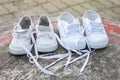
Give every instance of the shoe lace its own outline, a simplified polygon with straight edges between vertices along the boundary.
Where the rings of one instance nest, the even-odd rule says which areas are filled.
[[[28,59],[29,57],[29,62],[31,63],[35,63],[38,68],[43,72],[50,75],[54,75],[55,74],[45,69],[39,64],[37,60],[38,60],[38,53],[36,43],[34,38],[33,33],[36,33],[34,32],[31,33],[32,43],[33,41],[32,47],[34,45],[35,52],[35,56],[33,56],[33,54],[23,45],[25,44],[22,44],[19,40],[18,42],[21,47],[26,51],[27,55]],[[43,55],[42,55],[40,56],[45,56]]]
[[[92,32],[102,32],[103,30],[103,24],[100,23],[90,22],[90,24],[92,27]]]
[[[86,59],[80,71],[80,75],[86,66],[89,60],[90,54],[91,53],[95,50],[91,50],[90,46],[89,45],[88,43],[87,45],[89,50],[80,50],[72,49],[66,46],[58,36],[56,33],[55,36],[61,46],[65,48],[68,52],[68,58],[67,62],[62,66],[66,66],[64,68],[65,70],[67,66],[72,63],[79,60],[80,59],[84,57],[86,57]],[[77,24],[71,24],[73,25],[71,26],[75,25],[75,27],[74,28],[72,27],[70,27],[74,29],[72,29],[67,30],[66,38],[68,36],[70,32],[77,31],[78,29],[78,28],[77,26],[76,28]],[[79,56],[79,57],[74,59],[74,60],[71,61],[72,52],[70,51],[72,51],[78,54]],[[79,30],[82,36],[81,37],[79,40],[81,40],[83,38],[84,34],[84,30],[82,29],[83,30]],[[76,41],[76,48],[78,46],[78,42],[80,41]],[[97,23],[97,25],[98,25],[98,24]],[[64,26],[64,25],[63,24],[63,26]],[[79,27],[80,27],[80,26],[79,25]],[[65,37],[64,36],[64,38],[65,38]],[[87,41],[87,40],[86,39],[86,41]],[[84,53],[84,54],[83,55],[83,53]]]
[[[63,66],[66,66],[64,68],[65,70],[67,66],[72,63],[79,60],[80,59],[84,57],[85,57],[87,58],[86,59],[80,71],[80,75],[86,66],[89,59],[90,53],[94,52],[92,51],[91,50],[91,49],[89,45],[87,43],[89,50],[79,50],[71,49],[64,45],[56,33],[55,35],[56,39],[57,39],[61,46],[65,48],[68,52],[67,54],[68,54],[66,57],[68,56],[68,60],[67,61]],[[78,54],[79,55],[81,55],[79,57],[74,59],[75,60],[69,61],[71,60],[72,52],[70,51],[72,51]],[[83,55],[83,53],[84,53],[84,54]],[[86,57],[86,56],[87,56],[88,57]]]
[[[19,43],[23,49],[27,52],[27,55],[29,59],[30,63],[35,63],[37,67],[41,70],[41,72],[51,75],[55,75],[55,74],[47,70],[46,69],[52,66],[61,60],[67,57],[68,57],[68,59],[66,63],[67,64],[62,65],[66,67],[64,67],[65,70],[68,66],[70,64],[77,61],[82,58],[85,57],[86,57],[86,59],[80,71],[80,75],[86,66],[88,62],[91,51],[92,53],[93,51],[92,52],[91,49],[88,44],[89,51],[87,50],[78,50],[80,51],[72,49],[71,49],[64,45],[60,39],[59,38],[57,34],[55,34],[55,36],[60,44],[62,46],[69,52],[64,54],[51,55],[50,53],[42,55],[38,55],[38,53],[35,40],[33,36],[32,37],[33,44],[35,49],[35,56],[33,56],[31,52],[21,43],[19,41]],[[45,59],[51,59],[55,58],[56,59],[57,57],[57,60],[56,60],[50,64],[45,67],[46,68],[41,67],[41,65],[37,62],[38,58]],[[72,51],[80,55],[79,57],[74,59],[75,60],[69,61],[71,60],[72,52],[70,51]],[[82,56],[82,51],[84,53]]]
[[[63,59],[69,55],[67,54],[60,54],[54,55],[51,53],[47,53],[43,55],[39,55],[38,52],[36,43],[35,39],[33,35],[35,33],[34,31],[31,35],[32,41],[34,46],[35,52],[35,56],[33,56],[32,53],[31,53],[27,51],[26,50],[27,54],[27,55],[29,58],[30,63],[34,63],[38,66],[41,71],[41,72],[51,75],[55,75],[55,74],[51,72],[46,70],[48,68],[52,66],[58,62],[59,61]],[[44,68],[42,68],[38,62],[37,63],[38,58],[45,59],[56,59],[57,57],[57,60],[56,60],[50,64],[48,65]],[[32,56],[34,57],[31,57]],[[33,60],[33,58],[34,58],[34,59]],[[36,61],[35,62],[35,60],[36,60]],[[31,55],[30,55],[30,54],[31,54]]]
[[[86,59],[80,71],[80,75],[86,66],[89,59],[90,53],[94,51],[91,51],[91,49],[89,45],[87,43],[89,50],[80,50],[72,49],[66,46],[55,32],[54,35],[61,46],[67,50],[68,52],[64,54],[60,54],[54,55],[51,53],[50,55],[50,53],[42,55],[39,55],[38,52],[35,39],[33,35],[35,32],[33,32],[31,33],[32,43],[33,41],[32,47],[34,45],[35,52],[35,56],[33,56],[33,55],[22,43],[18,41],[22,48],[26,51],[27,55],[28,59],[29,57],[29,62],[31,63],[35,63],[37,67],[41,70],[41,72],[51,75],[55,75],[55,74],[47,70],[46,69],[54,65],[58,62],[67,57],[68,57],[68,58],[67,62],[62,66],[66,66],[64,68],[65,70],[68,66],[70,64],[74,62],[79,60],[80,59],[84,57],[86,57]],[[46,68],[40,67],[42,66],[38,63],[37,59],[38,61],[38,58],[45,59],[58,59],[56,60],[50,64],[45,67]],[[81,55],[79,57],[72,60],[71,59],[72,55],[72,51],[78,54],[79,55]]]
[[[53,34],[50,32],[42,32],[38,35],[43,36],[48,35],[50,39],[51,38],[52,39],[53,38]]]

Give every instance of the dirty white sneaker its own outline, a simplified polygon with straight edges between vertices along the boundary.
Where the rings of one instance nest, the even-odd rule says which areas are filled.
[[[33,24],[31,18],[28,16],[24,16],[19,22],[17,25],[15,25],[13,32],[12,36],[13,34],[13,38],[10,44],[9,45],[9,50],[11,54],[18,55],[26,54],[26,52],[21,46],[19,43],[19,42],[23,44],[24,44],[25,47],[30,51],[32,47],[31,41],[31,37],[30,34],[33,30]]]
[[[106,47],[108,44],[109,39],[108,38],[106,32],[104,28],[104,26],[99,15],[99,14],[92,10],[89,10],[85,12],[83,16],[83,26],[86,33],[86,37],[87,43],[91,48],[97,49]]]
[[[58,21],[58,25],[57,23],[58,27],[58,29],[60,36],[60,40],[61,38],[62,43],[70,49],[75,49],[76,50],[83,49],[87,46],[86,45],[84,34],[83,28],[81,27],[80,26],[79,20],[77,19],[69,13],[65,12],[64,12],[59,16]]]
[[[38,21],[38,24],[36,26],[36,42],[37,48],[39,52],[49,52],[53,51],[57,49],[58,45],[56,38],[54,37],[54,33],[53,26],[49,18],[47,18],[49,17],[45,15],[41,15]]]

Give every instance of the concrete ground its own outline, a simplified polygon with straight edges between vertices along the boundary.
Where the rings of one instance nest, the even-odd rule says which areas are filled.
[[[120,21],[120,1],[118,0],[0,0],[0,80],[120,80],[120,29],[120,25],[119,27]],[[11,35],[14,23],[18,23],[17,22],[21,17],[25,15],[29,15],[35,17],[35,20],[37,20],[38,16],[42,14],[46,14],[50,16],[51,20],[56,19],[58,19],[57,18],[61,12],[69,12],[78,17],[79,18],[81,18],[84,12],[90,9],[97,11],[100,15],[104,21],[103,20],[108,35],[110,40],[109,44],[108,44],[107,48],[99,50],[96,50],[95,52],[91,54],[90,59],[82,75],[78,75],[80,69],[85,59],[84,58],[72,64],[65,70],[64,71],[61,64],[65,63],[66,59],[63,60],[57,64],[53,67],[49,69],[59,75],[57,76],[51,76],[38,73],[40,72],[37,67],[33,64],[29,63],[28,58],[25,56],[14,56],[9,54],[8,47],[9,43],[12,38]],[[47,65],[48,63],[54,61],[52,60],[48,61],[44,60],[39,60],[39,62],[43,65]],[[65,51],[63,48],[59,47],[57,51],[53,52],[56,53],[64,53]],[[76,54],[73,58],[77,57],[77,55]],[[56,22],[54,24],[56,27]]]
[[[82,17],[83,13],[87,10],[91,9],[96,11],[100,14],[103,19],[112,21],[116,23],[119,23],[120,21],[120,1],[118,0],[0,0],[0,23],[5,23],[6,21],[9,22],[17,19],[23,16],[24,15],[31,15],[38,16],[36,15],[46,14],[50,16],[53,15],[53,16],[58,14],[58,15],[62,12],[68,12],[72,13],[72,14],[77,16]]]

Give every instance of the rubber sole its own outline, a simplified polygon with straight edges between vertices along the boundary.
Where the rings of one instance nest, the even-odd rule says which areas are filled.
[[[54,44],[55,45],[42,46],[44,45],[37,45],[38,52],[50,52],[54,51],[58,48],[58,44]]]
[[[9,47],[9,50],[10,54],[15,55],[23,55],[27,54],[26,51],[21,48],[15,48]],[[32,48],[31,47],[27,47],[27,48],[30,52]]]
[[[107,47],[108,43],[108,41],[103,42],[98,44],[94,43],[90,43],[89,41],[88,45],[89,44],[91,48],[98,49],[104,48]]]

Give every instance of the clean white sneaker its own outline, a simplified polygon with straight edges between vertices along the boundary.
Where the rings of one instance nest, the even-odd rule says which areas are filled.
[[[60,35],[60,39],[61,41],[64,45],[65,46],[66,46],[70,49],[76,50],[83,49],[87,46],[86,45],[84,34],[84,31],[82,27],[81,27],[78,19],[77,19],[69,13],[68,12],[64,12],[59,16],[57,26],[58,26],[58,30]]]
[[[86,40],[84,35],[84,31],[83,27],[81,27],[78,19],[77,19],[69,13],[67,12],[65,12],[61,14],[58,19],[58,25],[57,23],[59,34],[60,34],[60,38],[56,35],[58,41],[61,45],[61,46],[65,48],[68,52],[67,54],[68,58],[67,62],[64,64],[65,68],[64,69],[70,64],[84,57],[86,57],[86,61],[85,61],[83,66],[82,67],[80,71],[80,75],[81,74],[87,64],[89,57],[90,52],[87,50],[81,50],[84,49],[86,46]],[[78,54],[80,56],[72,60],[71,58],[72,56],[72,51]]]
[[[13,32],[12,36],[13,34],[13,38],[10,44],[9,45],[9,50],[11,54],[18,55],[26,54],[26,51],[22,48],[20,44],[22,43],[30,52],[32,47],[31,40],[31,35],[30,35],[33,30],[33,24],[31,18],[28,16],[24,16],[14,28]]]
[[[54,35],[53,25],[52,24],[48,16],[46,15],[41,15],[38,21],[38,24],[36,26],[36,42],[37,48],[39,52],[51,52],[57,49],[58,45],[57,41]]]
[[[103,48],[107,46],[109,41],[108,37],[104,28],[104,26],[101,20],[101,16],[100,18],[99,14],[92,10],[89,10],[85,12],[83,16],[83,25],[86,35],[87,44],[92,48],[99,49],[99,48]]]

